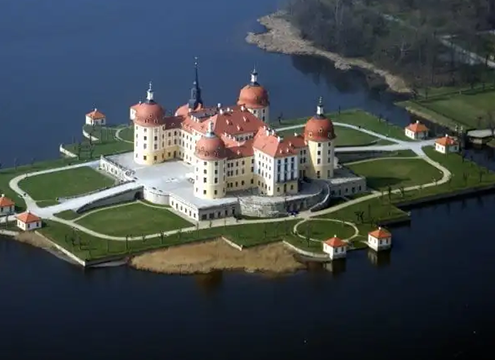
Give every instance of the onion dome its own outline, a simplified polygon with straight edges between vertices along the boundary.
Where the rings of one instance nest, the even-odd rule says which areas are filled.
[[[318,105],[316,115],[308,120],[305,126],[304,133],[304,137],[306,141],[313,141],[320,142],[327,141],[335,139],[335,135],[334,128],[332,121],[324,115],[324,110],[321,96]]]
[[[213,129],[213,121],[210,121],[208,125],[208,130],[206,134],[198,140],[196,144],[195,153],[197,157],[203,160],[218,160],[226,158],[227,156],[224,142],[218,137],[214,134]]]
[[[165,111],[159,104],[154,101],[154,95],[152,89],[152,85],[150,81],[148,92],[147,90],[147,99],[146,101],[135,106],[134,108],[136,112],[135,116],[134,123],[141,126],[153,126],[160,125],[163,123],[165,116]]]
[[[257,78],[258,74],[254,68],[251,74],[251,82],[247,85],[241,89],[237,105],[244,105],[248,108],[256,109],[265,107],[269,105],[269,99],[267,90],[262,86],[258,83]]]

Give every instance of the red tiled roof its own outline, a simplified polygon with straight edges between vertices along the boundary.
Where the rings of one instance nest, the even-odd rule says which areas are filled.
[[[14,206],[15,204],[12,200],[4,196],[1,196],[0,199],[0,207],[3,207]]]
[[[325,241],[326,244],[330,246],[335,248],[336,247],[343,247],[347,246],[347,244],[339,238],[335,236]]]
[[[35,222],[40,221],[42,219],[28,211],[18,215],[17,218],[19,220],[26,224]]]
[[[378,239],[381,239],[391,237],[391,233],[385,229],[384,229],[380,227],[379,228],[371,232],[369,232],[369,235]]]
[[[86,116],[90,117],[90,118],[95,120],[104,119],[105,117],[105,115],[101,112],[95,108],[94,110],[86,114]]]
[[[428,132],[429,130],[426,126],[418,121],[416,121],[416,122],[409,125],[406,128],[411,131],[415,133],[424,132]]]
[[[436,143],[443,146],[453,146],[458,144],[458,143],[455,138],[454,138],[447,135],[446,136],[438,139],[434,142]]]
[[[299,149],[306,146],[305,140],[300,136],[295,136],[284,138],[279,137],[273,129],[261,128],[256,135],[253,144],[254,148],[272,157],[277,158],[297,155]]]

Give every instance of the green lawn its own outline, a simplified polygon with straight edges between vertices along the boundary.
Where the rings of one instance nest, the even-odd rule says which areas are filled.
[[[102,155],[108,155],[133,151],[133,144],[117,140],[108,141],[106,142],[94,142],[91,145],[88,140],[84,140],[80,143],[63,145],[65,149],[71,152],[77,156],[81,159],[89,160],[98,158]]]
[[[109,126],[89,125],[85,124],[82,129],[92,136],[97,138],[99,142],[103,142],[114,141],[115,139],[115,133],[118,128],[116,127]]]
[[[306,237],[308,236],[311,238],[321,240],[323,241],[336,236],[342,239],[347,239],[351,237],[355,234],[355,229],[349,225],[342,223],[330,221],[317,221],[319,220],[312,221],[310,220],[298,226],[298,233],[302,236]]]
[[[409,216],[407,213],[388,202],[383,199],[375,198],[355,204],[354,204],[337,211],[328,214],[317,216],[319,218],[328,218],[347,221],[354,223],[357,227],[359,231],[359,236],[354,239],[357,241],[366,241],[368,232],[376,229],[378,225],[386,221],[407,219]],[[362,214],[362,219],[358,216]]]
[[[453,175],[447,183],[433,187],[423,188],[414,191],[406,192],[403,197],[401,194],[392,194],[392,201],[396,203],[413,200],[423,197],[440,194],[445,194],[469,188],[473,188],[484,187],[490,185],[495,184],[495,173],[472,162],[467,159],[463,160],[461,155],[457,154],[450,154],[446,155],[436,152],[433,147],[424,147],[423,149],[428,156],[448,169]]]
[[[120,138],[121,138],[128,141],[134,141],[134,128],[133,126],[129,126],[127,127],[126,127],[122,130],[121,130],[119,134]]]
[[[394,138],[407,141],[414,141],[404,135],[404,128],[398,126],[380,119],[374,115],[358,109],[359,110],[350,110],[342,112],[339,116],[338,114],[333,115],[332,120],[335,122],[340,122],[357,126],[360,126],[365,129]]]
[[[451,129],[455,129],[456,125],[460,125],[454,120],[436,112],[426,107],[419,101],[410,100],[396,103],[396,105],[403,107],[409,112],[419,117],[430,121],[447,127]]]
[[[366,177],[368,187],[378,190],[387,190],[389,186],[393,189],[403,187],[407,187],[416,185],[429,183],[442,178],[442,173],[434,167],[421,159],[389,159],[385,158],[348,165],[349,168],[355,173]]]
[[[181,228],[185,228],[195,226],[193,224],[165,208],[159,208],[151,207],[141,203],[132,203],[124,206],[114,207],[92,212],[78,220],[77,223],[87,228],[103,234],[115,236],[137,236],[153,234],[164,232]]]
[[[41,201],[40,206],[43,206],[43,203],[48,201],[48,206],[53,205],[57,198],[73,196],[90,192],[102,188],[112,186],[115,181],[104,175],[89,167],[84,166],[82,167],[29,177],[20,181],[19,186],[22,190],[26,192],[36,201]]]
[[[42,162],[36,162],[31,165],[25,165],[19,166],[15,168],[8,168],[0,170],[0,191],[8,197],[12,199],[16,204],[16,211],[21,212],[26,209],[24,200],[15,193],[9,186],[9,182],[14,178],[22,174],[44,170],[51,168],[61,167],[74,164],[82,162],[74,159],[73,159],[57,159],[59,160],[54,160]]]
[[[81,216],[82,215],[72,210],[67,210],[54,214],[54,216],[55,216],[62,219],[69,220],[73,220]]]
[[[247,247],[279,241],[291,236],[292,228],[298,220],[291,220],[270,224],[249,224],[234,226],[219,227],[208,229],[182,232],[169,236],[133,241],[115,241],[98,238],[79,231],[74,231],[70,226],[47,220],[43,228],[39,230],[45,236],[83,259],[96,259],[111,256],[124,255],[171,246],[217,238],[223,236],[240,245]]]
[[[431,97],[417,101],[412,100],[396,104],[404,107],[411,112],[415,112],[417,115],[452,128],[457,124],[466,128],[490,128],[490,123],[489,116],[493,117],[492,122],[495,121],[495,105],[495,90],[484,90],[476,89],[457,92],[444,95]]]

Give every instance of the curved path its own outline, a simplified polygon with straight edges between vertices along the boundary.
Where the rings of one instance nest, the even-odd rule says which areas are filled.
[[[127,238],[107,235],[89,229],[78,224],[72,220],[67,220],[55,217],[54,214],[66,210],[78,208],[83,201],[87,202],[101,197],[101,193],[97,193],[79,197],[54,206],[39,208],[33,199],[20,188],[18,182],[27,177],[65,170],[83,166],[97,166],[98,161],[91,162],[35,172],[21,175],[14,178],[9,182],[9,186],[20,196],[25,199],[27,209],[42,217],[64,224],[93,236],[104,239],[119,241],[137,241],[142,240],[142,236],[131,237]],[[395,145],[379,145],[360,147],[347,147],[337,148],[336,151],[341,152],[384,151],[411,150],[423,159],[444,173],[442,179],[436,182],[404,188],[404,192],[443,184],[447,182],[451,175],[449,170],[427,157],[421,147],[431,145],[436,140],[416,141],[404,141],[393,138],[353,125],[338,122],[334,122],[335,125],[350,128],[373,136],[377,138],[392,141]],[[211,220],[211,227],[209,221],[198,222],[198,226],[190,227],[166,232],[147,235],[146,238],[152,238],[171,235],[181,232],[187,232],[214,227],[233,225],[280,222],[290,220],[286,218],[247,220],[236,220],[232,218]],[[378,191],[370,194],[317,212],[303,211],[299,213],[298,218],[303,218],[300,223],[318,216],[331,213],[352,205],[382,196]],[[280,131],[301,128],[305,125],[300,124],[276,129]],[[120,186],[136,186],[137,184],[129,183]],[[115,191],[117,187],[105,190]],[[369,161],[384,160],[382,159],[370,159]],[[397,193],[401,190],[397,189],[391,193]]]
[[[358,236],[359,234],[359,230],[355,224],[351,222],[339,220],[338,219],[314,218],[307,218],[295,224],[293,228],[293,233],[297,236],[303,239],[309,239],[310,241],[317,242],[322,242],[322,240],[312,238],[308,238],[305,236],[300,234],[297,230],[298,227],[304,223],[310,221],[320,221],[333,222],[347,225],[353,228],[355,232],[351,237],[342,240],[347,242],[348,241]]]
[[[124,142],[129,143],[133,143],[133,141],[131,141],[124,139],[120,136],[120,133],[128,127],[122,127],[124,128],[120,128],[116,131],[115,136],[118,140]]]

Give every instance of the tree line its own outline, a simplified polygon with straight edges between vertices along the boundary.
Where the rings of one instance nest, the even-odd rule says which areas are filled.
[[[468,84],[493,81],[492,72],[487,63],[495,54],[495,36],[487,32],[495,26],[495,0],[325,0],[289,0],[285,8],[287,19],[300,30],[302,36],[321,48],[349,57],[362,57],[405,78],[413,86],[419,87]],[[466,63],[467,53],[445,45],[440,39],[450,39],[467,50],[475,52],[485,59],[474,65]]]

